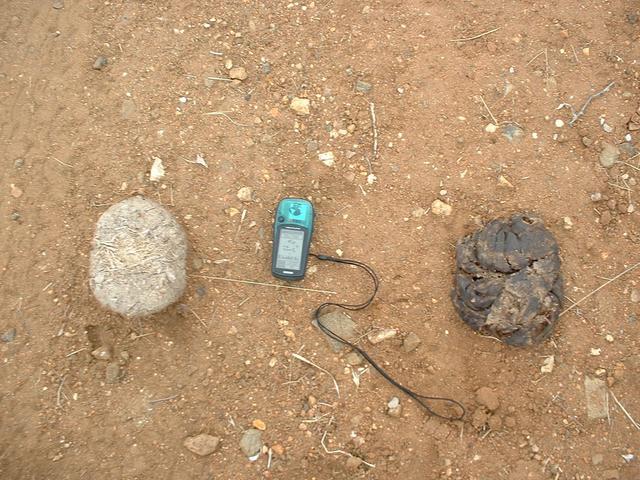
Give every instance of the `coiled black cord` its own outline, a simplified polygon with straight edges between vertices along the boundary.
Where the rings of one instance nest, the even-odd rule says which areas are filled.
[[[379,289],[379,280],[374,270],[370,267],[362,262],[334,257],[326,255],[310,253],[310,255],[322,261],[328,261],[336,263],[356,266],[366,271],[372,280],[374,288],[370,296],[364,302],[356,304],[343,304],[332,302],[326,302],[317,307],[313,314],[319,328],[327,335],[331,338],[351,348],[358,353],[379,373],[390,383],[415,401],[431,415],[450,421],[461,420],[464,416],[466,411],[463,405],[459,402],[450,398],[421,395],[404,386],[394,379],[381,367],[374,361],[368,353],[359,347],[330,330],[327,326],[323,324],[320,318],[323,310],[329,307],[338,307],[347,310],[354,311],[364,309],[372,303]],[[443,402],[455,406],[460,411],[459,415],[447,415],[441,414],[433,410],[426,402]]]

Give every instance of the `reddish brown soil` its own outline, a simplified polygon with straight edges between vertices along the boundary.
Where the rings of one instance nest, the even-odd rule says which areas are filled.
[[[618,164],[606,171],[597,160],[603,141],[619,145],[638,106],[640,48],[636,1],[484,1],[264,2],[66,1],[63,9],[53,9],[50,1],[4,0],[0,13],[1,276],[0,283],[0,333],[16,327],[16,339],[0,343],[0,476],[5,479],[185,479],[270,478],[293,479],[568,479],[639,478],[640,434],[611,399],[610,421],[587,418],[583,377],[601,375],[630,414],[640,419],[638,305],[630,301],[640,270],[627,273],[562,318],[552,339],[535,348],[515,349],[476,334],[458,319],[449,300],[455,240],[489,219],[523,210],[537,212],[555,234],[561,247],[567,295],[575,301],[639,260],[640,217],[627,206],[637,202],[638,159],[623,153]],[[402,335],[366,349],[401,381],[424,393],[451,396],[463,402],[470,413],[464,422],[448,423],[427,416],[403,395],[401,418],[387,416],[384,405],[397,392],[376,374],[365,373],[357,389],[342,354],[334,354],[310,322],[310,312],[327,296],[206,280],[195,275],[223,276],[270,282],[271,219],[276,202],[283,196],[311,197],[318,212],[314,251],[359,259],[373,265],[383,281],[379,297],[367,311],[352,315],[363,333],[374,327],[396,327]],[[165,204],[184,225],[192,246],[189,287],[182,304],[146,320],[130,321],[100,309],[88,287],[88,255],[96,219],[111,204],[139,192]],[[341,300],[364,296],[369,285],[357,270],[321,263],[300,285],[337,291]],[[256,418],[265,422],[264,442],[278,452],[249,463],[238,447],[241,434]],[[576,106],[614,79],[614,89],[594,101],[574,127],[555,127],[555,119],[570,120],[569,110],[555,110],[563,100]],[[105,384],[105,364],[89,354],[96,344],[112,345],[124,373],[119,383]],[[183,447],[185,437],[205,432],[222,438],[219,450],[199,458]],[[474,394],[483,385],[494,390],[501,402],[488,431]],[[517,121],[525,135],[517,143],[484,129],[491,120],[480,95],[499,122]],[[373,135],[368,102],[375,104],[380,156],[372,163],[377,182],[368,185],[365,157],[371,157]],[[376,465],[349,470],[344,455],[324,453],[320,441],[331,417],[326,443]],[[248,70],[246,81],[204,83],[205,76],[226,77],[225,58]],[[438,198],[454,207],[451,216],[411,215]],[[296,351],[334,374],[342,390],[339,400],[328,376],[290,357]],[[158,186],[147,179],[153,155],[163,159],[168,174]],[[326,167],[307,146],[312,139],[336,156],[335,168]],[[298,117],[288,106],[292,96],[311,98],[311,114]],[[404,353],[400,337],[414,331],[423,342],[415,352]],[[242,205],[235,193],[242,186],[252,187],[256,201]],[[539,369],[546,356],[555,355],[554,372],[543,375]],[[357,78],[374,85],[368,95],[354,91]],[[100,54],[110,62],[102,71],[91,69]],[[499,30],[471,41],[452,42],[494,29]],[[598,119],[603,115],[614,131],[606,134]],[[190,163],[201,153],[209,168]],[[329,135],[355,124],[353,133]],[[593,203],[592,192],[601,192],[605,200]],[[308,411],[309,395],[320,402]],[[502,174],[514,187],[500,185]],[[628,464],[621,455],[637,455]]]

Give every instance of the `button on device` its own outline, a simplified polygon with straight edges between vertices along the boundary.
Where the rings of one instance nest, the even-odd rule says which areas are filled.
[[[285,220],[283,216],[279,216],[277,220],[279,221],[277,222],[283,222]]]

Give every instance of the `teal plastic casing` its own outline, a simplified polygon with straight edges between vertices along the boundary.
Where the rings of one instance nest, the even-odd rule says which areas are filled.
[[[305,199],[293,198],[285,198],[280,201],[276,209],[274,226],[272,260],[272,273],[275,277],[287,280],[301,280],[305,274],[314,223],[314,212],[313,205]]]

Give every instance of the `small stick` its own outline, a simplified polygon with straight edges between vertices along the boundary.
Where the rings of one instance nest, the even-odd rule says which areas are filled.
[[[222,52],[210,51],[209,50],[209,54],[216,56],[223,56],[224,54]]]
[[[148,401],[148,403],[152,404],[159,403],[171,400],[176,398],[180,395],[178,394],[176,394],[174,395],[162,398],[151,400]]]
[[[321,367],[304,357],[296,353],[290,354],[295,358],[307,364],[316,368],[330,376],[332,380],[337,393],[338,398],[340,398],[340,393],[338,384],[334,376],[327,370]]]
[[[53,285],[53,282],[49,282],[42,290],[43,292],[47,290],[47,289]]]
[[[56,403],[59,408],[61,405],[61,401],[62,389],[66,379],[66,375],[64,375],[61,380],[59,386],[57,393],[57,401]]]
[[[545,50],[543,50],[536,54],[528,63],[527,61],[527,66],[529,65],[540,56],[544,54],[545,52]]]
[[[224,81],[229,82],[233,81],[232,79],[221,77],[216,77],[208,76],[207,79],[217,81]]]
[[[88,349],[87,347],[84,347],[77,350],[71,352],[64,357],[70,357],[78,353]]]
[[[373,102],[369,102],[369,108],[372,126],[373,134],[373,145],[372,149],[373,159],[374,163],[377,159],[378,155],[378,137],[377,124],[375,110],[375,106]],[[367,161],[369,170],[369,174],[373,173],[371,162],[365,157]]]
[[[314,289],[284,285],[271,284],[267,283],[246,280],[212,276],[202,275],[192,275],[193,277],[214,280],[233,282],[246,284],[263,286],[277,288],[290,289],[303,291],[310,292],[327,294],[336,296],[337,292],[324,290]]]
[[[471,37],[456,39],[449,40],[449,41],[454,42],[464,42],[474,40],[495,32],[499,30],[501,28],[499,27],[487,31]]]
[[[631,190],[630,188],[619,185],[616,184],[611,182],[606,182],[610,185],[617,188],[628,191],[632,191]]]
[[[74,166],[63,162],[57,158],[53,156],[49,157],[53,159],[60,164],[69,168],[74,168]]]
[[[349,457],[353,457],[353,455],[343,450],[338,449],[334,450],[330,450],[326,447],[325,442],[326,437],[328,432],[328,429],[332,423],[334,419],[333,415],[328,423],[326,428],[321,439],[321,445],[327,454],[341,454]],[[361,459],[362,463],[363,463],[371,468],[375,468],[375,465],[367,462]]]
[[[199,321],[207,330],[208,328],[208,326],[196,312],[189,306],[185,304],[185,305],[188,309]]]
[[[636,170],[640,171],[640,168],[634,165],[627,162],[622,161],[618,161],[617,163],[621,163],[626,165]]]
[[[571,310],[584,301],[611,283],[619,278],[635,269],[640,266],[640,262],[638,262],[617,275],[594,290],[588,294],[583,297],[579,300],[568,307],[559,314],[559,317],[563,316],[566,313]]]
[[[204,115],[217,116],[222,116],[229,120],[232,123],[238,126],[245,127],[250,127],[250,125],[242,124],[233,120],[226,112],[206,112],[208,113],[204,113]]]
[[[570,45],[576,61],[576,63],[580,63],[580,62],[577,55],[576,51],[572,44]]]
[[[237,239],[240,233],[244,219],[246,218],[247,209],[243,208],[237,232],[236,233],[235,238]]]
[[[499,124],[489,108],[484,99],[481,95],[480,98],[484,106],[488,112],[490,116],[493,121],[493,124],[497,126]]]
[[[613,392],[614,391],[609,391],[609,392],[613,398],[616,403],[627,417],[632,424],[636,429],[640,430],[640,426],[628,412],[617,398]]]

